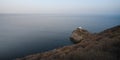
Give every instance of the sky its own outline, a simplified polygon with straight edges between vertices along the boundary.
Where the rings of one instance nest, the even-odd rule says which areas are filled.
[[[33,13],[48,14],[120,14],[120,0],[0,0],[0,13]]]

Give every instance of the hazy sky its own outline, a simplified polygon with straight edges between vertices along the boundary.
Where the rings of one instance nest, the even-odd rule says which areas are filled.
[[[120,0],[0,0],[0,13],[40,13],[45,14],[43,13],[48,14],[120,14]]]

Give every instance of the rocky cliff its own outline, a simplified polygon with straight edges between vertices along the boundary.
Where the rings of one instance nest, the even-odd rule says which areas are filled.
[[[74,43],[78,43],[84,40],[88,40],[92,38],[91,37],[95,36],[87,31],[88,30],[78,28],[77,29],[73,31],[71,37],[70,35],[70,40]]]
[[[92,34],[87,31],[88,30],[78,29],[74,30],[70,38],[72,39],[70,40],[74,42],[76,43],[78,44],[74,44],[70,46],[66,46],[61,48],[55,49],[47,52],[41,53],[36,54],[27,56],[26,57],[15,59],[18,60],[120,60],[120,26],[118,26],[105,30],[102,32],[96,34]]]

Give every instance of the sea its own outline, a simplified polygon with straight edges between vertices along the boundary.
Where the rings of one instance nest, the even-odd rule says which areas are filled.
[[[52,50],[56,48],[60,48],[64,46],[72,45],[73,44],[70,40],[69,38],[72,33],[72,31],[76,29],[78,27],[82,27],[82,28],[87,30],[92,33],[98,33],[104,30],[115,26],[120,25],[120,15],[65,15],[47,14],[0,14],[0,60],[14,60],[12,59],[23,57],[28,55],[33,54],[39,53]]]

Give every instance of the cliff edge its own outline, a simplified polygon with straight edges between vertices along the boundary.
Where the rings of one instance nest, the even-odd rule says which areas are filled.
[[[22,58],[18,58],[15,60],[120,60],[120,25],[106,30],[105,30],[102,32],[96,34],[92,34],[87,31],[88,30],[84,30],[78,29],[74,30],[70,38],[73,40],[70,40],[74,42],[78,44],[72,44],[74,45],[67,46],[60,48],[52,50],[47,52],[41,53],[36,54],[27,56]]]

